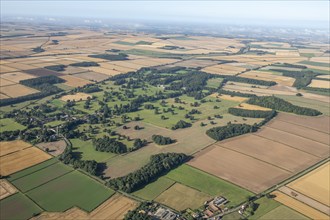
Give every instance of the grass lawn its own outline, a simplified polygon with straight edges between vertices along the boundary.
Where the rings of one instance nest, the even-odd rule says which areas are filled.
[[[33,166],[10,175],[8,179],[11,183],[12,182],[17,179],[21,178],[25,176],[30,175],[30,174],[43,169],[54,164],[59,162],[57,158],[53,158]]]
[[[169,187],[175,183],[174,181],[165,177],[162,177],[156,180],[156,181],[149,184],[143,188],[133,193],[133,195],[134,195],[143,199],[148,200],[152,200],[154,199],[164,191],[169,188]]]
[[[62,121],[56,120],[58,121],[53,121],[46,124],[46,125],[51,127],[55,127],[62,124],[66,122],[67,121]]]
[[[167,177],[178,182],[196,189],[208,194],[212,196],[223,196],[230,201],[229,205],[236,205],[245,200],[247,196],[253,195],[252,193],[239,187],[228,182],[199,170],[188,165],[183,165],[169,172],[166,176]]]
[[[36,204],[27,197],[21,193],[17,193],[15,194],[10,196],[4,199],[0,200],[0,205],[1,209],[0,214],[0,219],[7,220],[29,219],[35,214],[41,213],[43,210],[39,208]]]
[[[275,219],[288,220],[302,220],[309,219],[309,218],[293,210],[288,207],[281,205],[264,215],[260,218],[258,219],[265,220],[271,220]]]
[[[4,119],[0,119],[0,132],[7,131],[22,130],[26,128],[26,126],[24,126],[14,121],[14,120],[10,118],[6,118]]]
[[[21,178],[17,179],[11,183],[14,185],[20,190],[24,192],[28,191],[45,183],[57,178],[69,172],[73,171],[73,168],[67,166],[60,162],[59,162],[40,170],[35,172]]]
[[[105,152],[100,152],[95,150],[94,148],[91,140],[85,141],[78,139],[70,139],[70,141],[72,144],[74,153],[80,154],[82,160],[94,160],[98,162],[102,162],[116,156],[116,154]]]
[[[74,171],[67,174],[47,183],[36,188],[28,192],[27,195],[31,198],[44,209],[47,211],[56,212],[62,212],[74,206],[77,206],[85,211],[90,212],[107,199],[115,192],[93,179],[82,173],[78,171]]]
[[[259,205],[253,216],[249,217],[249,219],[258,219],[262,216],[279,206],[282,205],[276,201],[275,200],[264,197],[261,198],[255,201],[255,203],[259,204]]]

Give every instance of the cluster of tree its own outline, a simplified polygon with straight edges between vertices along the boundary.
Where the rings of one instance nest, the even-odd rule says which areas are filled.
[[[166,145],[171,144],[175,142],[175,140],[174,140],[169,137],[165,137],[161,135],[154,135],[153,134],[152,139],[156,144],[161,145]]]
[[[147,164],[138,170],[131,173],[123,177],[109,180],[106,185],[117,190],[121,190],[125,192],[130,193],[145,186],[159,177],[165,174],[172,169],[178,166],[187,160],[188,156],[182,153],[162,153],[160,154],[152,155],[148,164]]]
[[[317,94],[321,94],[325,95],[330,96],[330,89],[328,88],[323,88],[309,87],[305,87],[304,90],[315,92],[319,93]]]
[[[219,92],[217,93],[221,94],[233,96],[246,97],[254,97],[257,95],[252,94],[244,93],[233,91],[229,91],[221,89],[217,91]]]
[[[60,72],[65,70],[66,66],[64,65],[53,65],[44,67],[45,68],[53,71]]]
[[[210,137],[218,141],[219,141],[236,136],[238,136],[247,133],[254,132],[258,130],[258,126],[255,124],[256,125],[240,124],[234,124],[228,123],[226,126],[216,127],[210,129],[206,131],[206,134]]]
[[[11,141],[17,139],[17,138],[21,132],[20,130],[15,130],[13,131],[1,131],[0,134],[0,141]]]
[[[294,82],[293,86],[299,89],[303,88],[310,84],[313,78],[317,76],[319,74],[312,72],[314,71],[290,71],[282,69],[271,69],[269,70],[281,72],[283,76],[285,76],[295,78],[295,82]]]
[[[161,49],[170,50],[180,49],[184,49],[184,47],[174,46],[170,45],[166,45],[162,47],[161,48]]]
[[[275,110],[266,111],[262,110],[253,110],[237,108],[229,108],[227,112],[233,115],[242,117],[259,118],[265,118],[273,114],[271,113]]]
[[[271,65],[274,65],[272,66],[286,67],[291,68],[295,68],[306,69],[307,67],[303,65],[294,64],[286,63],[276,63]]]
[[[87,85],[86,85],[80,88],[77,88],[77,90],[78,92],[91,93],[102,91],[101,88],[97,85],[93,84],[89,84]]]
[[[92,175],[97,175],[98,165],[98,163],[94,160],[81,160],[80,158],[76,158],[72,151],[72,146],[70,145],[68,145],[64,151],[60,156],[59,159],[65,164],[70,164],[76,169],[81,169],[87,172]]]
[[[36,53],[40,53],[46,51],[40,46],[36,47],[31,50]]]
[[[130,148],[130,151],[134,151],[139,149],[147,145],[148,144],[147,140],[143,139],[143,140],[139,138],[138,138],[134,140],[133,148]]]
[[[171,128],[172,130],[181,129],[189,127],[191,127],[192,124],[184,121],[182,120],[179,121]]]
[[[47,84],[53,84],[62,83],[66,81],[54,75],[50,75],[48,76],[43,76],[35,78],[28,79],[19,81],[20,84],[30,87],[39,89],[40,85]]]
[[[128,55],[123,53],[120,53],[116,54],[104,54],[88,55],[90,56],[88,57],[97,58],[113,61],[128,60]]]
[[[93,140],[93,144],[96,151],[105,152],[109,152],[119,154],[126,153],[127,151],[127,146],[121,142],[117,141],[115,138],[111,138],[107,136],[106,137],[95,139]]]
[[[106,52],[111,52],[116,53],[121,51],[118,49],[108,49],[110,50],[106,50]]]
[[[97,63],[92,61],[86,61],[82,62],[74,63],[70,64],[70,66],[79,67],[86,67],[101,66]]]
[[[280,98],[273,96],[261,96],[259,97],[253,97],[248,100],[247,103],[269,108],[280,111],[289,112],[294,113],[300,115],[315,116],[323,114],[319,111],[314,109],[303,107],[297,106]]]
[[[247,78],[235,76],[225,75],[217,75],[217,77],[219,77],[224,78],[224,79],[223,83],[228,81],[237,82],[245,83],[249,84],[253,84],[267,86],[272,86],[276,85],[276,82],[272,81],[270,81],[260,80]]]
[[[128,211],[124,218],[124,220],[152,220],[153,218],[152,216],[148,215],[148,211],[150,206],[153,207],[155,206],[150,202],[142,202],[136,209]]]

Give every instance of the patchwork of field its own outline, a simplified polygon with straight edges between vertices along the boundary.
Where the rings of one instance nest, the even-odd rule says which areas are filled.
[[[52,156],[35,147],[33,147],[26,143],[21,141],[16,141],[14,142],[4,142],[4,144],[1,143],[1,149],[4,149],[4,151],[1,150],[1,157],[0,174],[4,176],[11,174],[49,159]]]
[[[219,65],[209,66],[202,69],[202,71],[209,73],[215,74],[226,75],[235,75],[240,73],[246,71],[246,68],[238,66],[227,64],[221,64]]]
[[[259,218],[261,220],[270,220],[274,219],[289,220],[299,219],[300,220],[305,220],[309,219],[309,218],[285,206],[282,205],[272,210]]]
[[[20,84],[14,84],[12,85],[2,86],[1,89],[1,93],[9,97],[15,98],[21,96],[27,95],[39,92],[38,90],[31,88],[25,86]]]
[[[70,100],[71,101],[83,101],[87,100],[87,99],[92,97],[91,95],[84,93],[79,93],[81,92],[77,93],[73,95],[66,95],[61,97],[61,100],[66,102]]]
[[[17,192],[17,189],[11,184],[6,180],[4,179],[0,179],[0,200],[1,200]]]
[[[240,74],[241,77],[249,78],[253,79],[257,79],[269,81],[274,81],[282,85],[288,86],[292,86],[295,80],[294,78],[278,75],[274,75],[268,72],[258,71],[250,71]]]
[[[292,175],[301,171],[329,156],[329,130],[323,130],[322,132],[315,130],[325,126],[318,126],[318,120],[330,120],[325,116],[316,118],[314,122],[307,125],[310,127],[303,127],[306,121],[313,121],[313,118],[303,117],[281,113],[277,117],[256,133],[244,135],[219,142],[195,154],[194,159],[187,163],[199,169],[219,177],[256,193],[261,192]],[[240,163],[235,162],[240,160]]]

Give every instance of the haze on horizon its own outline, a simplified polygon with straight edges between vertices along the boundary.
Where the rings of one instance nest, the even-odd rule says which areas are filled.
[[[265,25],[311,27],[324,28],[329,29],[329,1],[263,1],[132,1],[71,1],[52,0],[48,1],[33,1],[27,0],[23,1],[9,0],[1,0],[1,17],[10,16],[43,16],[60,18],[61,17],[68,17],[108,19],[122,19],[136,21],[147,21],[205,23],[220,23],[249,25],[260,24]]]

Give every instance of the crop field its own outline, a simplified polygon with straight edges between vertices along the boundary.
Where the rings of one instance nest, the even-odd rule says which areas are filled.
[[[330,191],[330,174],[329,176],[330,170],[330,162],[329,162],[314,170],[302,177],[287,185],[289,187],[301,193],[322,203],[329,207],[330,205],[330,198],[324,195],[329,195]]]
[[[0,142],[0,155],[1,157],[18,151],[23,150],[32,146],[31,144],[20,140],[17,140],[13,141],[6,141]]]
[[[34,189],[27,192],[27,195],[32,199],[45,210],[54,212],[59,211],[64,211],[74,206],[76,206],[89,212],[96,208],[100,204],[110,197],[114,193],[111,189],[107,188],[100,183],[77,171],[74,171],[69,173],[44,184]],[[61,201],[60,203],[57,201]]]
[[[260,192],[296,173],[308,167],[329,156],[329,148],[326,144],[318,143],[326,140],[327,134],[319,132],[310,128],[303,127],[297,124],[305,123],[305,120],[312,120],[297,116],[286,115],[282,116],[280,114],[279,118],[286,119],[285,126],[273,126],[278,124],[282,125],[282,121],[276,118],[258,132],[253,134],[249,134],[223,141],[215,144],[196,154],[194,159],[189,162],[190,165],[236,184],[253,192]],[[243,161],[244,167],[232,161]],[[300,137],[300,131],[304,131],[306,135]],[[292,117],[292,123],[288,120]],[[312,122],[309,126],[313,126]]]
[[[324,88],[325,88],[329,89],[330,87],[330,81],[322,80],[317,80],[313,79],[311,83],[307,86],[309,87]]]
[[[285,206],[282,205],[272,210],[266,214],[260,217],[259,219],[262,220],[278,219],[287,220],[297,219],[302,220],[309,219],[309,218],[289,208]]]
[[[162,203],[176,210],[181,211],[190,208],[194,209],[198,208],[203,205],[204,202],[208,200],[213,197],[181,184],[177,183],[176,183],[157,197],[155,201]]]
[[[0,76],[0,87],[11,85],[17,84],[16,83],[3,78],[3,77]]]
[[[47,151],[48,148],[48,153],[54,156],[57,156],[63,153],[66,147],[66,142],[64,140],[60,140],[58,141],[50,142],[37,144],[36,146],[44,151]]]
[[[17,193],[15,194],[10,196],[4,199],[0,200],[1,211],[0,214],[0,219],[12,220],[23,219],[28,219],[32,217],[35,214],[42,212],[42,209],[41,209],[27,197],[21,193]]]
[[[23,192],[26,192],[39,186],[59,177],[63,175],[72,171],[73,169],[68,166],[67,166],[62,163],[58,162],[59,163],[52,164],[52,165],[23,177],[17,179],[13,181],[12,182],[13,185]]]
[[[15,83],[19,83],[19,81],[28,79],[35,78],[35,76],[21,72],[13,72],[11,73],[1,74],[1,82],[3,79],[14,82]]]
[[[4,176],[14,173],[21,170],[39,163],[51,158],[51,156],[50,155],[35,147],[30,147],[25,149],[17,151],[17,152],[2,156],[1,157],[1,161],[0,174]]]
[[[1,200],[17,192],[17,189],[11,184],[6,180],[4,179],[0,179],[0,200]]]
[[[239,75],[242,77],[246,77],[247,78],[264,80],[269,81],[274,81],[282,85],[288,86],[292,86],[295,80],[294,78],[283,76],[270,74],[269,72],[255,71],[250,71]]]
[[[66,95],[62,97],[61,98],[62,101],[67,102],[68,100],[73,101],[83,101],[87,100],[87,99],[92,97],[91,95],[84,93],[77,93],[73,95]]]
[[[240,105],[235,107],[236,108],[251,110],[258,110],[267,111],[271,110],[271,109],[259,106],[246,103],[240,103],[242,104],[238,104]]]
[[[62,76],[60,77],[66,81],[64,84],[68,86],[75,87],[81,87],[85,85],[93,83],[93,82],[84,79],[69,75],[64,75],[66,76]]]
[[[276,196],[275,199],[277,201],[283,204],[300,213],[312,219],[316,219],[325,220],[329,218],[329,216],[323,213],[318,211],[303,203],[283,193],[276,191],[273,193],[272,194]]]
[[[215,97],[219,98],[223,100],[233,101],[236,102],[240,102],[240,103],[245,101],[249,99],[248,98],[236,96],[224,95],[219,94],[215,93],[210,95],[211,97]]]
[[[232,65],[226,64],[221,64],[219,65],[209,66],[202,69],[202,71],[209,73],[215,74],[226,75],[235,75],[240,73],[246,70],[246,68]]]
[[[63,74],[57,72],[42,68],[38,68],[36,69],[32,69],[23,71],[29,74],[37,77],[44,76],[54,75],[57,76],[62,76]],[[52,63],[49,65],[53,65]]]
[[[18,97],[35,93],[39,92],[38,90],[30,88],[20,84],[13,84],[15,85],[2,86],[1,89],[1,93],[2,93],[8,96],[13,98]]]
[[[96,82],[102,81],[109,78],[109,76],[104,74],[94,72],[90,71],[86,72],[85,72],[74,74],[74,76],[80,78],[91,81],[98,81]]]

